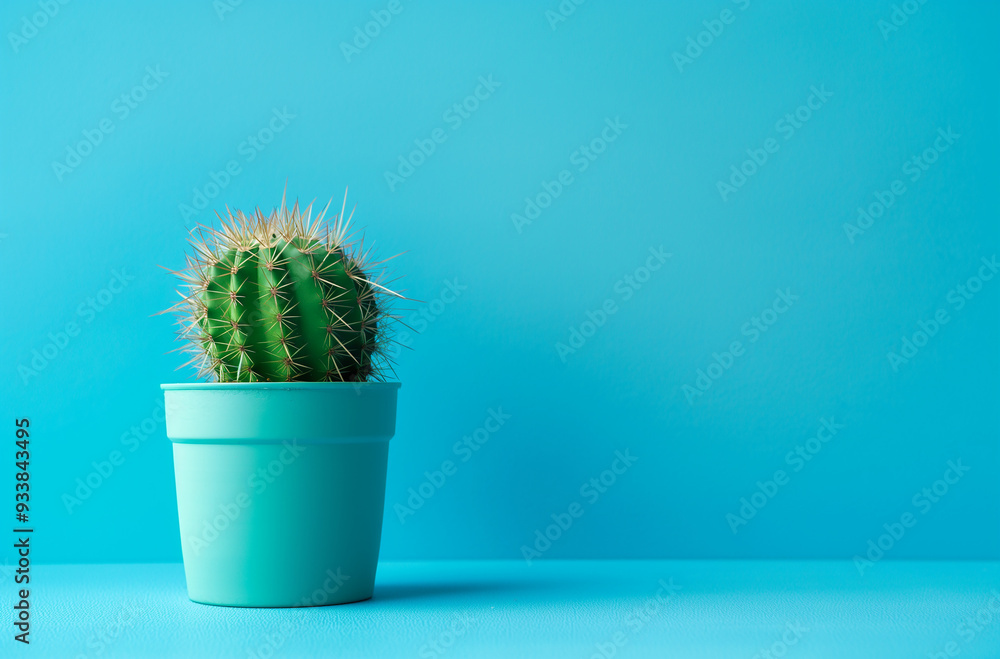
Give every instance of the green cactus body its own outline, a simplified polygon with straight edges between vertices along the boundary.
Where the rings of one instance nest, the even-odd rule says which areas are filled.
[[[386,309],[386,293],[399,297],[367,276],[361,257],[352,256],[344,241],[345,225],[338,220],[331,229],[322,224],[323,213],[313,222],[309,208],[300,215],[297,204],[290,212],[283,204],[269,216],[230,215],[220,231],[202,227],[199,240],[193,240],[197,255],[184,278],[190,286],[180,306],[186,311],[183,335],[191,341],[202,370],[222,382],[340,381],[357,382],[381,378],[378,362],[386,342],[384,324],[391,316]]]

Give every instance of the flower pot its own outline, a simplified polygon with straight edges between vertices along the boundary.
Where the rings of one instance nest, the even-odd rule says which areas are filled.
[[[207,604],[253,607],[293,607],[348,603],[372,597],[380,542],[389,439],[394,435],[398,383],[213,383],[164,385],[167,434],[173,449],[182,550],[189,598]]]

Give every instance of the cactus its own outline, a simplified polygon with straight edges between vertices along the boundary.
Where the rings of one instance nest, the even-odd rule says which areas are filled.
[[[385,369],[393,369],[385,351],[390,340],[386,326],[393,318],[388,303],[403,296],[388,289],[380,276],[373,278],[368,272],[385,262],[369,262],[371,251],[350,243],[346,234],[351,218],[344,219],[344,207],[331,223],[323,221],[330,204],[313,220],[311,204],[300,212],[298,202],[289,211],[283,195],[281,206],[269,215],[228,211],[220,229],[200,225],[192,231],[191,242],[195,254],[187,256],[187,269],[177,273],[182,279],[181,301],[171,309],[180,313],[181,336],[201,374],[222,382],[351,381],[384,380]]]

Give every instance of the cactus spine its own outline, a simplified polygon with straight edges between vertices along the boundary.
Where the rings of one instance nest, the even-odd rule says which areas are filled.
[[[392,367],[385,350],[389,340],[385,324],[394,317],[388,310],[390,298],[402,298],[367,273],[380,263],[369,263],[370,252],[349,243],[346,234],[351,217],[345,221],[343,210],[331,223],[323,222],[328,207],[312,220],[312,205],[300,212],[297,202],[289,211],[283,197],[281,206],[269,215],[227,211],[220,230],[200,225],[192,234],[193,255],[188,256],[188,268],[179,273],[184,282],[181,301],[173,308],[181,313],[181,335],[187,342],[201,373],[222,382],[342,381],[351,383],[383,378],[383,369]]]

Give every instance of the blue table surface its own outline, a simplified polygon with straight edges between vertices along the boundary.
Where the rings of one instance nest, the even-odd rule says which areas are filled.
[[[9,622],[0,645],[2,657],[155,657],[267,659],[271,657],[620,657],[880,657],[1000,657],[1000,562],[881,562],[870,567],[862,576],[850,561],[543,561],[532,563],[501,561],[447,561],[380,564],[374,599],[362,603],[306,609],[245,609],[204,606],[187,600],[181,564],[33,566],[30,648],[14,641]],[[9,612],[14,585],[10,578],[3,580],[3,608]]]

